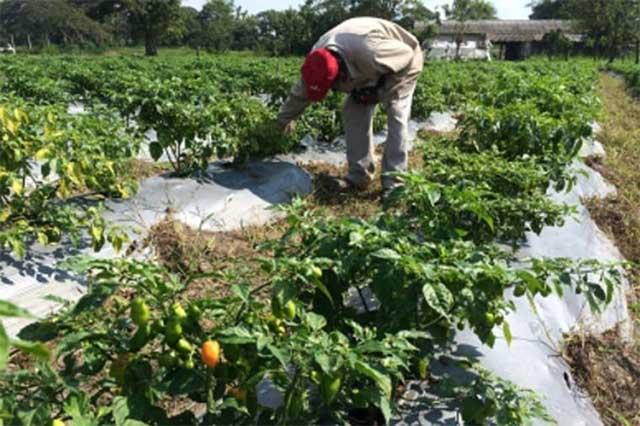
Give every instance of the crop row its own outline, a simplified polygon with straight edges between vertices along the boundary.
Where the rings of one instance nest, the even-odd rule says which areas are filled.
[[[194,296],[189,290],[190,283],[201,278],[135,260],[77,261],[74,267],[86,274],[89,292],[77,305],[23,331],[14,345],[30,356],[13,356],[9,367],[0,373],[0,418],[16,419],[17,424],[44,424],[55,418],[90,424],[278,424],[347,423],[362,413],[378,413],[387,421],[394,415],[402,384],[411,379],[427,380],[432,391],[451,401],[468,424],[525,424],[536,418],[550,420],[538,397],[484,371],[467,359],[458,366],[469,373],[466,380],[431,370],[432,363],[452,346],[456,330],[468,328],[486,345],[493,346],[499,336],[511,343],[512,337],[507,318],[516,307],[511,297],[558,297],[568,290],[585,295],[594,312],[605,308],[621,280],[619,266],[565,259],[516,259],[504,243],[518,248],[528,232],[539,233],[544,226],[561,225],[573,207],[554,203],[545,196],[548,187],[568,188],[575,179],[567,170],[598,111],[594,69],[584,64],[527,63],[522,65],[466,64],[429,66],[416,95],[417,115],[445,107],[461,111],[461,131],[450,140],[432,136],[418,145],[425,164],[401,177],[406,184],[390,195],[384,211],[370,219],[333,218],[299,200],[285,208],[287,228],[281,238],[263,244],[258,272],[243,274],[246,262],[208,275],[230,291],[228,297]],[[138,123],[123,125],[124,133],[141,126],[169,102],[197,110],[222,96],[241,96],[239,86],[192,92],[195,70],[176,58],[175,62],[141,63],[146,83],[131,77],[131,88],[120,88],[119,99],[151,88],[162,94],[149,103],[118,113]],[[271,63],[251,59],[219,58],[204,60],[217,73],[236,74],[239,80],[215,78],[230,86],[253,78],[257,87]],[[94,107],[115,102],[104,88],[85,92],[82,98]],[[108,60],[89,66],[122,68],[129,60]],[[1,303],[0,315],[22,315],[20,311]],[[277,62],[295,78],[295,61]],[[35,147],[29,155],[52,160]],[[55,81],[55,66],[42,71]],[[263,86],[253,96],[270,94]],[[127,79],[123,73],[110,82]],[[257,113],[245,112],[243,121]],[[69,171],[56,166],[58,174]],[[69,135],[60,130],[62,141]]]
[[[138,156],[144,134],[153,128],[158,138],[148,145],[152,158],[167,158],[177,173],[184,174],[206,166],[212,158],[235,156],[240,164],[251,157],[267,156],[291,150],[304,135],[311,134],[331,140],[342,133],[340,111],[343,95],[333,94],[325,103],[314,106],[302,119],[295,135],[283,136],[273,123],[278,109],[298,75],[299,60],[258,58],[227,55],[197,59],[176,57],[150,61],[132,58],[26,57],[0,58],[0,101],[4,112],[0,124],[0,133],[6,143],[2,145],[0,191],[2,198],[0,221],[0,245],[12,247],[15,253],[23,254],[25,242],[32,238],[53,242],[85,221],[57,202],[87,190],[104,195],[129,196],[135,192],[135,184],[128,161]],[[576,153],[581,140],[591,134],[590,123],[598,110],[598,101],[594,94],[595,70],[590,64],[533,62],[521,64],[428,64],[416,90],[413,116],[421,120],[434,111],[453,109],[461,113],[466,150],[493,149],[508,154],[512,160],[531,154],[547,165],[546,172],[560,188],[572,182],[565,166]],[[71,117],[66,111],[70,102],[83,102],[89,110],[87,114]],[[377,130],[384,126],[384,112],[379,109],[375,121]],[[103,240],[101,226],[94,226],[92,234],[98,237],[98,247]],[[39,211],[51,211],[51,217],[43,220]],[[34,174],[34,165],[42,171]]]

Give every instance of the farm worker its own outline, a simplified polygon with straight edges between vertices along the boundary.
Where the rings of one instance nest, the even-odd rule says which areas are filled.
[[[279,111],[278,122],[286,132],[291,132],[294,122],[312,102],[320,102],[325,98],[330,89],[348,93],[342,112],[347,146],[348,173],[345,178],[335,179],[342,190],[348,188],[365,189],[371,183],[375,168],[373,152],[373,121],[376,104],[381,103],[385,108],[388,118],[388,133],[382,161],[383,176],[382,183],[385,192],[398,185],[398,179],[385,173],[406,171],[408,164],[408,123],[411,113],[412,100],[418,78],[424,66],[423,52],[419,41],[410,33],[398,25],[382,19],[362,17],[347,20],[326,33],[320,38],[306,58],[301,70],[302,78],[292,89],[288,98]]]

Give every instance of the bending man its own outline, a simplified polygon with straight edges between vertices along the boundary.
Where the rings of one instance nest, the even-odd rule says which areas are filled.
[[[293,88],[287,100],[280,110],[278,121],[283,128],[290,131],[294,122],[311,102],[320,102],[325,98],[330,89],[349,93],[343,109],[343,120],[347,145],[348,174],[345,179],[339,179],[341,186],[365,189],[372,181],[375,168],[373,149],[373,120],[376,104],[383,103],[388,116],[388,137],[385,145],[382,166],[383,172],[382,189],[387,191],[397,185],[397,180],[385,173],[406,171],[408,163],[408,122],[410,118],[413,94],[424,63],[423,54],[419,41],[411,34],[398,25],[380,18],[350,18],[321,37],[305,60],[302,70],[302,78]]]

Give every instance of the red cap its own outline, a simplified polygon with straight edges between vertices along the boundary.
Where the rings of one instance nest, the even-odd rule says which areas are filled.
[[[323,100],[331,88],[339,73],[339,65],[337,60],[333,54],[326,48],[321,48],[313,51],[307,56],[302,67],[302,77],[305,84],[306,92],[308,99],[313,102],[318,102]]]

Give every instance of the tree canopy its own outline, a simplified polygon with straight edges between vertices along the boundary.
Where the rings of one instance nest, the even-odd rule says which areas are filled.
[[[569,0],[535,0],[527,5],[532,8],[532,13],[529,17],[534,20],[545,19],[571,19],[572,17],[569,8]]]
[[[588,41],[600,55],[607,57],[611,61],[623,54],[628,47],[633,44],[637,45],[640,40],[640,0],[568,0],[567,9],[569,16],[575,19],[578,30],[586,36]]]
[[[471,20],[476,20],[497,19],[497,11],[494,5],[490,2],[486,0],[454,0],[452,5],[446,5],[444,8],[447,19],[457,20],[461,22]]]
[[[0,24],[7,36],[14,36],[22,44],[28,41],[40,46],[51,43],[61,45],[87,44],[102,45],[130,45],[142,42],[148,55],[155,55],[159,45],[179,46],[184,45],[218,51],[229,50],[259,50],[281,55],[306,53],[322,34],[345,19],[356,16],[375,16],[394,21],[414,32],[419,24],[435,20],[437,16],[419,0],[306,0],[299,8],[283,10],[269,10],[253,15],[236,6],[233,0],[208,0],[200,10],[183,6],[181,0],[0,0]],[[473,16],[496,14],[484,0],[472,0]]]

